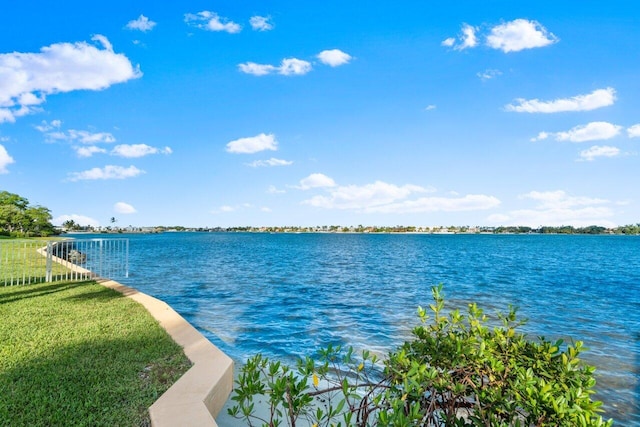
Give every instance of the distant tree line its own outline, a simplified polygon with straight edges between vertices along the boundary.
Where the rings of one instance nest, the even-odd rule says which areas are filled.
[[[5,191],[0,191],[0,235],[16,237],[32,237],[43,236],[43,238],[57,233],[51,222],[52,217],[49,209],[42,206],[32,206],[27,199],[16,194]]]
[[[186,231],[246,232],[289,233],[431,233],[438,234],[442,233],[453,234],[575,234],[594,235],[609,234],[640,235],[640,223],[609,228],[593,225],[584,227],[564,226],[543,226],[536,228],[525,226],[473,227],[465,226],[431,227],[401,226],[364,226],[360,225],[351,227],[334,225],[328,226],[314,226],[310,227],[298,226],[286,226],[256,227],[248,226],[221,228],[220,227],[204,229],[181,229]]]

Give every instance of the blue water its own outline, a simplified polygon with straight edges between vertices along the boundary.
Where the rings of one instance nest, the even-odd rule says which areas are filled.
[[[130,235],[130,278],[121,281],[167,302],[215,344],[239,363],[257,352],[288,361],[298,356],[311,355],[319,348],[330,343],[371,349],[383,355],[409,337],[410,329],[418,323],[414,312],[418,305],[427,306],[431,301],[430,287],[443,282],[447,304],[463,308],[474,300],[490,314],[511,304],[518,306],[520,315],[530,320],[524,330],[534,336],[543,335],[549,339],[581,339],[589,349],[582,357],[597,368],[597,398],[605,402],[606,415],[621,425],[640,425],[640,236],[481,235],[256,234],[241,233],[169,233],[152,235]]]

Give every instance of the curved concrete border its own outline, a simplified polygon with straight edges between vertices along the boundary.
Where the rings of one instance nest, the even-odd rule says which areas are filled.
[[[99,284],[117,291],[143,305],[177,343],[183,347],[185,354],[194,365],[149,408],[149,412],[152,426],[156,427],[209,426],[216,427],[215,418],[224,405],[233,387],[233,361],[209,341],[167,304],[162,301],[112,280],[98,279]]]
[[[233,388],[233,360],[216,347],[165,302],[109,279],[97,278],[91,271],[60,258],[53,256],[51,260],[65,266],[75,273],[86,275],[101,285],[117,291],[143,305],[168,333],[176,343],[182,347],[185,354],[194,365],[149,408],[151,423],[153,427],[181,427],[186,426],[217,427],[215,419],[227,400]],[[37,250],[41,255],[46,255],[46,247]]]

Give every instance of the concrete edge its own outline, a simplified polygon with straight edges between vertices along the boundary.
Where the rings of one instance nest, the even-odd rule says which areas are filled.
[[[69,268],[72,272],[87,276],[101,285],[114,290],[139,303],[155,318],[177,344],[182,346],[185,354],[194,365],[158,399],[148,408],[152,427],[176,427],[189,426],[218,427],[215,419],[227,400],[233,388],[233,361],[207,339],[165,302],[109,279],[98,278],[91,271],[52,255],[52,260]],[[46,247],[37,250],[41,255],[46,256]]]
[[[217,427],[215,419],[227,400],[233,388],[233,361],[207,339],[167,304],[162,301],[112,280],[97,278],[97,282],[103,286],[113,289],[143,305],[168,333],[176,343],[182,346],[185,354],[194,365],[155,402],[148,408],[152,426],[157,427],[208,426]]]

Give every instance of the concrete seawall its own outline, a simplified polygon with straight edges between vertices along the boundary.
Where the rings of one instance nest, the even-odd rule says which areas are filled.
[[[165,303],[155,298],[111,280],[97,280],[101,285],[115,290],[143,305],[178,344],[183,347],[185,354],[194,365],[149,408],[149,412],[152,426],[156,427],[209,426],[216,427],[215,418],[224,405],[233,387],[233,361],[209,341],[181,316]]]
[[[185,354],[194,365],[149,408],[152,427],[181,427],[185,426],[218,427],[215,419],[227,400],[233,388],[233,361],[209,341],[181,316],[163,301],[111,280],[98,278],[91,271],[53,255],[52,260],[87,278],[92,278],[103,286],[117,291],[143,305],[147,310],[169,334],[176,343],[182,347]],[[37,250],[41,255],[46,256],[46,247]]]

